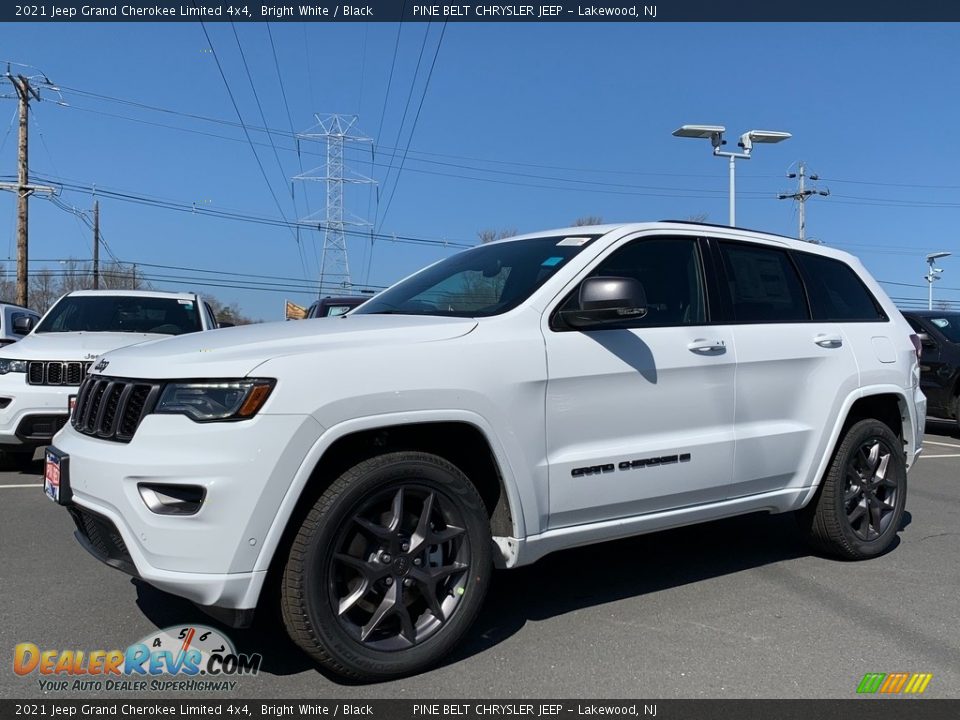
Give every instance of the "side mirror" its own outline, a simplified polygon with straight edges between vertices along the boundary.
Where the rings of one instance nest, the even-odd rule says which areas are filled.
[[[642,284],[634,278],[624,277],[590,277],[581,284],[579,295],[579,308],[561,311],[560,316],[565,323],[574,328],[580,329],[620,323],[644,317],[647,313],[647,298]]]
[[[31,316],[23,315],[16,318],[13,323],[13,333],[20,335],[26,335],[30,333],[35,324],[34,318]]]
[[[233,323],[228,321],[224,321],[218,320],[217,325],[218,328],[222,328],[233,327],[236,325]]]
[[[933,348],[936,347],[936,344],[930,337],[927,333],[919,333],[918,337],[923,347]]]

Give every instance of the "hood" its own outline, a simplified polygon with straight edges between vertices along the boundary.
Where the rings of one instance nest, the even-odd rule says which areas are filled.
[[[249,325],[183,335],[126,348],[111,353],[105,358],[110,365],[98,372],[105,375],[148,379],[226,377],[244,377],[265,361],[276,357],[300,354],[333,352],[343,348],[368,347],[373,348],[447,340],[467,334],[476,327],[477,321],[471,318],[389,315],[347,315],[343,316]]]
[[[91,360],[103,353],[118,348],[171,336],[144,333],[78,332],[56,332],[54,333],[33,333],[16,342],[0,349],[0,357],[13,359],[78,361]]]

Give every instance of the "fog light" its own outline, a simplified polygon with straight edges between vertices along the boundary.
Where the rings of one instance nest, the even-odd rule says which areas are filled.
[[[144,502],[151,511],[157,514],[170,515],[191,515],[197,513],[202,505],[205,495],[205,490],[202,486],[149,483],[138,483],[138,490]]]

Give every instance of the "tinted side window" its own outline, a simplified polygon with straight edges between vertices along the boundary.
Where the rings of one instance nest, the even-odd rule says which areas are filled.
[[[615,251],[592,272],[590,276],[611,277],[633,277],[643,285],[648,303],[646,316],[629,320],[629,327],[694,325],[706,323],[703,277],[696,240],[683,238],[639,239]],[[564,305],[564,309],[575,309],[579,301],[579,287]]]
[[[810,302],[814,320],[845,321],[849,322],[864,321],[886,321],[887,317],[853,269],[841,261],[808,253],[796,253],[795,256],[804,274],[810,297]]]
[[[788,253],[780,249],[761,246],[720,242],[719,247],[727,277],[727,291],[735,321],[755,323],[804,321],[810,318],[803,286]]]

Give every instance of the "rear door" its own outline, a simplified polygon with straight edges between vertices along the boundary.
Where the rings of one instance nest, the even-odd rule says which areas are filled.
[[[809,300],[797,265],[788,249],[776,245],[719,240],[713,244],[722,278],[724,309],[732,323],[737,352],[736,407],[735,415],[736,453],[730,497],[740,497],[804,484],[814,460],[822,456],[828,434],[846,396],[858,388],[858,369],[854,353],[839,323],[813,319]]]
[[[694,237],[643,237],[622,242],[585,272],[545,318],[543,329],[547,354],[546,434],[549,469],[549,526],[553,528],[613,519],[725,499],[733,469],[735,351],[731,327],[712,324],[702,244]],[[574,308],[579,301],[579,284],[587,276],[635,277],[644,287],[648,302],[647,314],[611,329],[576,330],[562,325],[555,311]]]

